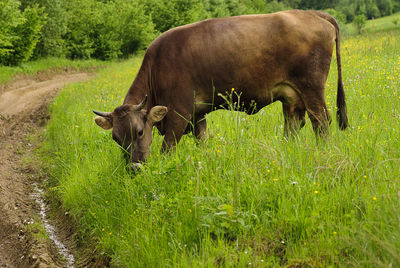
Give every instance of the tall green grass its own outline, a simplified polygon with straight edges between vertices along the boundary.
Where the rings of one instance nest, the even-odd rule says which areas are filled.
[[[227,266],[268,266],[289,265],[318,266],[337,265],[400,266],[400,108],[400,53],[399,31],[361,36],[345,39],[342,45],[343,74],[351,129],[341,132],[334,121],[330,128],[331,136],[318,146],[309,120],[298,136],[289,142],[283,138],[283,118],[280,104],[276,102],[252,117],[241,113],[221,110],[208,115],[209,137],[205,143],[197,144],[192,136],[184,136],[174,152],[167,154],[159,153],[162,139],[155,130],[150,158],[140,173],[134,175],[127,170],[120,150],[111,138],[110,132],[100,129],[93,121],[92,109],[110,111],[120,104],[140,65],[141,58],[135,58],[100,71],[98,77],[93,81],[67,86],[51,106],[51,119],[47,127],[44,148],[52,176],[49,186],[50,192],[60,199],[64,208],[79,224],[81,239],[96,244],[97,249],[112,258],[111,265],[134,267],[198,267],[222,265]],[[334,59],[325,92],[328,106],[332,116],[335,112],[337,77]]]

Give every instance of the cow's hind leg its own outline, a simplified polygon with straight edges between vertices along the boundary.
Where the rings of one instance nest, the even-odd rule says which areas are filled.
[[[329,125],[331,121],[331,118],[327,109],[325,101],[325,87],[331,62],[331,58],[333,47],[333,43],[332,46],[317,45],[310,51],[308,56],[296,66],[293,69],[291,73],[294,77],[292,81],[296,85],[300,92],[315,133],[317,138],[325,138],[329,133]]]
[[[323,94],[324,90],[320,90],[313,93],[314,94],[309,94],[304,98],[307,111],[308,115],[310,119],[315,133],[317,138],[325,138],[329,133],[329,125],[331,122],[331,117],[327,109],[325,101]]]

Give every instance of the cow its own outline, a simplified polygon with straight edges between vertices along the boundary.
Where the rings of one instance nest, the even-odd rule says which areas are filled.
[[[325,88],[335,42],[338,74],[337,101],[337,118],[340,129],[344,130],[348,125],[345,97],[342,80],[340,49],[340,31],[337,21],[329,14],[318,11],[289,10],[270,14],[250,15],[210,19],[174,28],[163,33],[152,42],[147,49],[138,73],[125,97],[123,104],[111,112],[102,112],[94,111],[96,124],[104,129],[112,129],[112,137],[126,152],[132,168],[136,169],[148,158],[154,125],[164,137],[161,150],[168,150],[174,147],[185,133],[191,130],[198,139],[203,140],[206,134],[206,114],[223,106],[225,100],[220,96],[233,89],[240,98],[240,106],[249,113],[257,112],[261,108],[276,101],[281,101],[284,115],[284,135],[289,136],[296,133],[305,123],[306,111],[317,137],[326,136],[331,119],[327,109],[324,97]],[[257,109],[253,108],[255,102]]]

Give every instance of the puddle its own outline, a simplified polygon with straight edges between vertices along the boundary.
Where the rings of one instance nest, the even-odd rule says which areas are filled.
[[[47,208],[44,202],[43,197],[44,192],[39,187],[35,182],[34,185],[34,191],[31,195],[40,206],[40,213],[41,219],[43,223],[47,234],[49,238],[53,241],[57,248],[59,253],[63,256],[66,261],[66,267],[71,268],[75,267],[74,266],[74,261],[75,263],[74,256],[70,254],[67,248],[58,238],[56,234],[56,231],[54,226],[50,224],[47,214],[46,215]]]

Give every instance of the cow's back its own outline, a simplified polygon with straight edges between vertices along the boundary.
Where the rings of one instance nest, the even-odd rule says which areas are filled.
[[[179,102],[186,102],[193,97],[193,91],[205,101],[211,100],[214,91],[224,93],[232,88],[242,91],[244,98],[257,100],[262,104],[262,96],[266,96],[275,86],[283,81],[290,80],[292,76],[298,75],[297,68],[301,69],[305,58],[309,58],[312,53],[326,53],[329,63],[336,36],[335,27],[312,11],[293,10],[263,15],[248,15],[225,18],[211,19],[171,29],[158,37],[149,47],[147,53],[147,59],[151,61],[151,73],[154,87],[160,100],[164,103]]]

